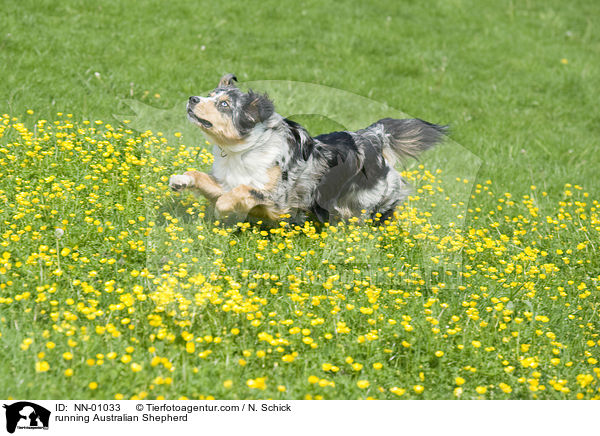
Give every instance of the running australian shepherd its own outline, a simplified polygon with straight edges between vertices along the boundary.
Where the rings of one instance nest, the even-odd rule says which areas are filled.
[[[213,166],[211,174],[195,171],[171,176],[169,184],[173,190],[193,189],[212,201],[219,216],[255,217],[260,219],[277,220],[284,214],[295,220],[313,219],[322,222],[343,220],[366,214],[383,221],[391,217],[397,205],[407,197],[410,191],[408,184],[394,168],[396,161],[406,157],[417,157],[419,153],[430,148],[443,139],[447,127],[434,124],[418,119],[382,119],[365,128],[354,132],[342,131],[311,137],[304,127],[275,113],[273,102],[266,96],[250,91],[246,93],[235,87],[236,76],[229,74],[222,77],[217,87],[207,97],[191,96],[187,104],[187,117],[202,130],[209,141],[215,145]]]

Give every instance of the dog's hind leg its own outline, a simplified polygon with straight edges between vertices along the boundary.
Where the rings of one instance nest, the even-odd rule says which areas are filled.
[[[246,185],[240,185],[230,191],[225,193],[218,198],[215,205],[216,210],[220,215],[225,216],[232,214],[241,215],[252,215],[261,218],[265,218],[276,221],[283,212],[279,210],[273,201],[268,198],[268,194]]]
[[[412,191],[400,174],[394,170],[389,172],[386,178],[387,186],[384,193],[376,206],[371,210],[371,217],[375,223],[382,223],[388,220],[393,220],[394,211],[408,196]]]
[[[371,219],[374,221],[372,222],[378,224],[383,223],[386,221],[391,221],[394,215],[395,210],[400,202],[395,203],[390,205],[386,205],[387,209],[385,208],[378,210],[374,211],[371,215]]]

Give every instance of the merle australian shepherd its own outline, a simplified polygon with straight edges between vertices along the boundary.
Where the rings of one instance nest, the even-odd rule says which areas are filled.
[[[275,113],[273,102],[266,96],[250,91],[246,93],[234,86],[235,75],[229,74],[222,77],[217,87],[207,97],[191,96],[187,105],[187,118],[200,127],[211,143],[215,144],[214,161],[211,174],[195,171],[171,176],[169,186],[176,191],[188,188],[200,193],[213,203],[219,216],[256,217],[260,219],[277,220],[284,215],[291,216],[295,221],[311,218],[322,222],[342,220],[367,214],[374,219],[383,221],[392,215],[397,205],[407,197],[410,191],[408,184],[394,168],[396,162],[405,157],[414,157],[442,140],[446,127],[434,124],[418,119],[382,119],[365,128],[354,132],[342,131],[311,137],[304,127]]]

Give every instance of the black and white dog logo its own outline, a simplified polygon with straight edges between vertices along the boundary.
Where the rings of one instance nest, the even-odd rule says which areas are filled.
[[[8,405],[2,405],[6,410],[6,428],[9,433],[14,433],[16,429],[48,429],[51,412],[45,408],[34,403],[25,401],[21,401]]]

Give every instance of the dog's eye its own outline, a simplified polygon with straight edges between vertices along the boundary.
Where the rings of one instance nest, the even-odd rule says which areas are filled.
[[[227,101],[220,101],[219,103],[219,107],[225,108],[229,107],[229,103],[228,105]]]

